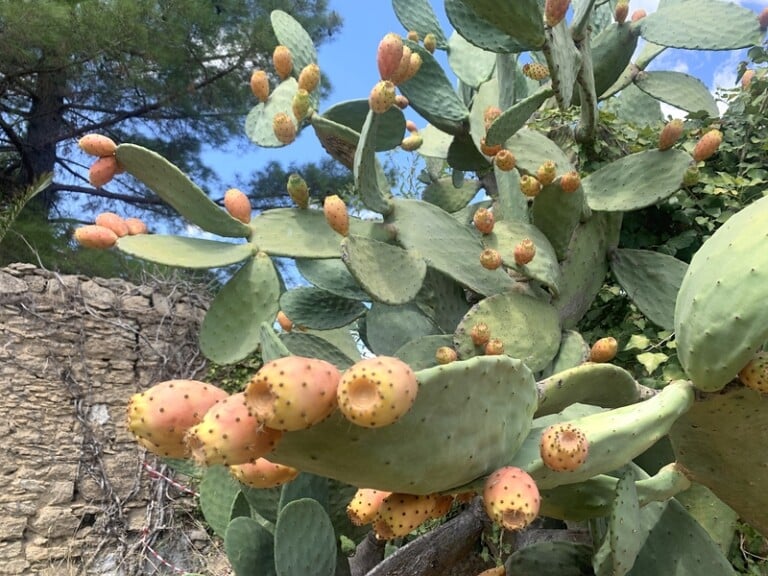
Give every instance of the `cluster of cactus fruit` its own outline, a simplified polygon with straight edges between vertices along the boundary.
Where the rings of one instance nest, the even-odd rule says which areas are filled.
[[[722,139],[715,100],[700,81],[679,72],[646,70],[665,48],[729,50],[761,43],[768,17],[720,0],[662,1],[656,13],[628,15],[628,2],[578,1],[568,20],[569,0],[484,0],[445,0],[445,9],[455,32],[447,38],[428,0],[392,0],[407,35],[388,34],[380,41],[376,60],[379,78],[367,98],[339,103],[319,114],[317,53],[308,35],[290,15],[275,10],[274,91],[267,71],[254,71],[250,85],[259,102],[247,116],[246,133],[258,146],[281,147],[311,126],[328,153],[354,171],[355,189],[369,218],[352,216],[339,196],[330,195],[317,207],[300,175],[291,175],[286,188],[297,207],[268,210],[253,217],[245,194],[228,190],[222,210],[178,169],[150,150],[130,144],[95,146],[96,136],[81,145],[111,166],[105,173],[129,172],[200,229],[238,242],[149,234],[118,234],[113,241],[83,243],[174,266],[206,269],[243,263],[213,301],[201,326],[200,349],[216,363],[235,363],[259,348],[265,363],[243,392],[229,395],[209,384],[187,381],[163,382],[131,399],[128,424],[145,449],[168,458],[192,458],[208,470],[201,486],[203,510],[214,529],[222,535],[238,576],[263,573],[333,575],[345,561],[338,553],[338,534],[360,536],[353,527],[370,524],[380,539],[401,537],[477,493],[492,520],[508,530],[522,530],[540,515],[563,520],[592,520],[594,548],[563,542],[561,546],[518,550],[505,561],[510,573],[529,573],[544,554],[554,563],[586,555],[596,574],[662,574],[731,574],[720,540],[705,516],[741,517],[768,535],[768,496],[763,490],[767,414],[759,394],[768,392],[766,283],[768,199],[757,201],[726,222],[687,264],[665,254],[618,247],[622,213],[666,201],[696,178],[696,167],[716,153]],[[619,344],[609,335],[590,346],[577,330],[609,271],[651,323],[675,332],[677,353],[689,380],[672,381],[659,390],[643,387],[625,370],[611,363]],[[648,106],[649,96],[711,120],[714,126],[695,143],[684,138],[686,123],[673,119],[660,130],[658,148],[629,154],[586,174],[579,161],[599,136],[599,102],[614,98],[629,107]],[[400,147],[424,156],[422,200],[395,198],[375,153]],[[540,109],[578,107],[579,119],[568,142],[551,140],[528,122]],[[272,258],[292,258],[309,285],[286,291]],[[456,90],[432,53],[444,50],[460,85]],[[412,110],[429,124],[422,131],[404,117]],[[363,358],[353,334],[359,334],[371,358]],[[91,172],[94,186],[106,182],[100,168]],[[631,61],[640,37],[648,42],[635,61]]]

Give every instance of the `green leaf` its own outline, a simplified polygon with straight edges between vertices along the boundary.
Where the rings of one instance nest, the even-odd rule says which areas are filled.
[[[658,352],[658,353],[647,352],[636,355],[636,357],[639,363],[643,365],[648,375],[651,375],[662,363],[666,362],[669,358],[666,354]]]
[[[650,344],[650,339],[646,336],[642,334],[633,334],[630,338],[623,350],[627,351],[635,349],[642,350],[647,348]]]

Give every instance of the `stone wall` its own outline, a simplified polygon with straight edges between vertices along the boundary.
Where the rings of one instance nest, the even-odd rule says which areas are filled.
[[[197,329],[205,308],[204,298],[173,287],[173,283],[135,286],[122,281],[58,275],[23,263],[0,269],[0,503],[0,575],[106,574],[119,575],[174,573],[178,570],[226,573],[226,568],[215,569],[208,563],[219,556],[196,518],[195,500],[147,469],[164,472],[162,465],[139,450],[125,429],[125,408],[129,397],[138,390],[172,377],[201,378],[206,366],[196,346]],[[174,568],[162,564],[155,551]]]

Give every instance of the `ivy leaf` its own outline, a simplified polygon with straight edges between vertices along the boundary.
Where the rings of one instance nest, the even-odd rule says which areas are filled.
[[[631,336],[628,342],[624,348],[625,351],[629,350],[636,349],[642,350],[648,347],[650,343],[650,339],[646,336],[642,334],[636,334]]]
[[[667,361],[669,357],[663,353],[655,353],[647,352],[636,355],[636,357],[639,363],[643,365],[648,375],[650,375],[663,363]]]

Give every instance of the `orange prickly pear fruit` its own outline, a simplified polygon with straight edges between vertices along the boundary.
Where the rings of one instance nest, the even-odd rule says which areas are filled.
[[[602,363],[609,362],[615,358],[618,350],[618,344],[615,338],[611,337],[605,337],[596,341],[591,348],[589,361],[597,363]]]
[[[326,220],[333,230],[343,236],[347,236],[349,232],[349,218],[345,202],[337,195],[330,195],[325,198],[323,208]]]
[[[631,16],[631,22],[637,22],[643,18],[647,15],[647,12],[643,9],[638,9],[633,12]]]
[[[413,42],[414,42],[418,43],[420,40],[418,32],[414,30],[412,30],[407,33],[407,39]]]
[[[485,481],[483,491],[483,499],[486,512],[491,519],[505,529],[511,531],[523,529],[527,526],[537,517],[540,507],[540,494],[535,482],[527,472],[517,467],[508,466],[499,469],[490,475]]]
[[[184,440],[187,431],[202,420],[205,414],[213,405],[229,396],[225,391],[204,382],[193,380],[170,380],[159,383],[144,391],[133,395],[128,403],[127,412],[129,429],[146,449],[155,454],[171,458],[185,458],[189,452]]]
[[[511,171],[516,165],[516,159],[514,155],[510,150],[502,148],[495,154],[494,159],[495,166],[500,170],[506,172]]]
[[[378,428],[392,424],[409,411],[415,401],[418,389],[418,381],[412,369],[404,361],[393,357],[380,356],[361,360],[345,371],[341,378],[337,391],[339,409],[348,420],[357,425],[369,428]]]
[[[270,92],[269,78],[266,72],[262,70],[255,70],[252,74],[250,80],[250,87],[253,94],[260,102],[264,102],[268,99]]]
[[[207,411],[200,422],[189,429],[185,437],[185,441],[193,458],[199,466],[209,466],[217,464],[236,465],[254,461],[272,451],[284,432],[263,426],[250,411],[246,405],[244,392],[239,392],[219,401]]]
[[[310,110],[311,102],[309,94],[305,89],[298,89],[292,100],[292,111],[297,121],[300,122],[307,116]]]
[[[538,169],[537,168],[536,176],[542,186],[546,186],[550,184],[555,180],[556,176],[556,166],[554,161],[549,160],[540,165]]]
[[[87,134],[81,138],[78,142],[79,147],[87,154],[99,157],[110,156],[115,154],[117,145],[112,139],[106,136],[97,134]]]
[[[766,31],[768,28],[768,7],[764,7],[758,17],[759,26],[762,31]]]
[[[423,64],[421,56],[417,53],[413,53],[408,47],[404,47],[403,56],[399,67],[393,75],[391,80],[395,85],[399,85],[411,79],[416,74]]]
[[[131,235],[146,234],[148,231],[147,225],[139,218],[127,218],[125,221],[128,228],[128,234]]]
[[[87,248],[102,249],[106,249],[114,246],[118,239],[117,234],[112,230],[103,226],[95,225],[86,225],[76,229],[74,233],[75,240],[82,246]]]
[[[531,239],[526,238],[516,245],[514,251],[514,256],[515,262],[518,266],[522,266],[531,262],[535,256],[536,250],[535,245]]]
[[[570,4],[570,0],[546,0],[545,5],[545,21],[548,26],[553,27],[560,23],[564,19]]]
[[[504,345],[502,340],[498,338],[491,338],[486,344],[484,349],[485,355],[500,355],[504,353]]]
[[[309,202],[309,190],[306,182],[298,173],[293,173],[289,175],[287,186],[287,190],[291,198],[296,204],[300,208],[304,209],[308,208]]]
[[[659,150],[664,151],[670,149],[678,140],[683,133],[684,125],[682,119],[673,119],[665,125],[660,134],[658,146]]]
[[[457,353],[455,349],[447,346],[443,346],[438,348],[435,354],[435,358],[438,364],[445,365],[457,360]]]
[[[91,166],[89,170],[89,181],[92,186],[96,188],[100,188],[110,182],[117,172],[118,168],[118,164],[116,158],[113,156],[105,156],[97,159]]]
[[[454,499],[452,495],[446,495],[434,494],[433,496],[435,503],[434,507],[430,516],[431,519],[438,519],[443,517],[451,511]]]
[[[486,323],[481,322],[476,324],[475,324],[470,332],[470,337],[472,341],[475,346],[485,346],[489,342],[491,335],[490,329]]]
[[[528,63],[522,66],[522,71],[525,76],[534,80],[539,81],[543,80],[549,77],[549,70],[547,66],[543,64],[539,63]]]
[[[127,222],[119,215],[113,212],[102,212],[96,216],[95,221],[96,225],[105,227],[110,229],[119,237],[129,235],[130,231]]]
[[[414,495],[398,493],[392,493],[383,500],[380,507],[377,519],[384,522],[388,529],[380,536],[384,539],[390,539],[394,537],[401,537],[407,535],[431,517],[435,507],[435,498],[431,495]]]
[[[263,457],[261,457],[252,462],[229,466],[230,473],[240,482],[253,488],[271,488],[280,486],[295,479],[301,471],[292,467],[274,463]]]
[[[495,222],[493,212],[486,208],[478,208],[473,215],[473,224],[478,231],[485,235],[490,234],[493,230]]]
[[[617,4],[614,11],[614,18],[616,22],[620,25],[625,22],[629,12],[629,0],[620,0]]]
[[[480,262],[483,267],[489,270],[494,270],[500,267],[502,263],[502,258],[500,254],[497,250],[490,248],[486,248],[481,252],[480,257]]]
[[[476,576],[506,576],[506,570],[504,565],[503,565],[485,570]]]
[[[741,79],[741,85],[743,89],[748,89],[755,75],[755,70],[751,69],[747,69],[743,75]]]
[[[414,132],[409,136],[403,139],[401,143],[401,148],[405,151],[411,152],[419,149],[423,143],[423,137],[418,132]]]
[[[357,490],[353,498],[346,509],[347,514],[351,522],[357,526],[361,526],[372,523],[375,521],[382,503],[392,492],[363,488]]]
[[[297,132],[297,128],[292,118],[288,114],[281,112],[275,115],[273,119],[273,129],[275,136],[279,142],[286,145],[291,143],[295,140]]]
[[[293,328],[294,324],[282,310],[277,313],[277,321],[281,328],[286,332],[291,332]]]
[[[578,190],[581,184],[580,180],[580,176],[578,172],[574,171],[570,171],[560,177],[560,186],[563,192],[568,193],[572,193]]]
[[[309,93],[311,93],[318,87],[321,78],[319,66],[315,63],[310,63],[303,68],[299,74],[298,85],[299,89],[305,90]]]
[[[480,139],[480,149],[483,154],[487,156],[492,157],[496,156],[502,149],[502,145],[500,144],[492,146],[487,145],[485,137]]]
[[[402,110],[406,109],[409,105],[410,103],[408,99],[408,98],[401,94],[397,94],[395,98],[395,105]]]
[[[435,35],[432,33],[427,33],[424,38],[423,44],[425,49],[430,53],[434,53],[436,48],[436,43],[437,43]]]
[[[369,105],[372,111],[377,114],[382,114],[388,111],[395,102],[396,95],[395,86],[391,81],[382,80],[373,87],[369,96]]]
[[[768,353],[761,351],[756,354],[750,361],[738,374],[739,380],[746,386],[761,393],[768,393]]]
[[[548,426],[543,432],[540,439],[540,453],[542,460],[547,467],[555,471],[575,471],[587,460],[589,446],[585,433],[571,423],[563,422]]]
[[[235,188],[231,188],[226,191],[224,197],[224,205],[227,212],[234,218],[246,224],[250,222],[251,218],[251,206],[250,201],[246,194]]]
[[[697,162],[706,160],[715,154],[721,143],[723,138],[723,133],[719,130],[711,130],[703,135],[697,143],[692,153],[693,159]]]
[[[284,80],[290,76],[293,70],[293,61],[290,49],[282,45],[278,45],[274,50],[272,59],[275,70],[281,80]]]
[[[406,123],[406,130],[411,133],[418,132],[418,128],[416,124],[411,120],[407,120]]]
[[[529,175],[523,175],[520,179],[520,187],[522,192],[526,197],[533,198],[539,194],[541,190],[541,184],[538,179],[533,176]]]
[[[483,118],[486,132],[496,119],[502,114],[502,110],[496,106],[490,106],[485,109]]]
[[[403,55],[404,49],[402,37],[398,34],[394,33],[388,33],[383,37],[378,46],[377,55],[377,64],[381,80],[390,80],[400,65]]]

